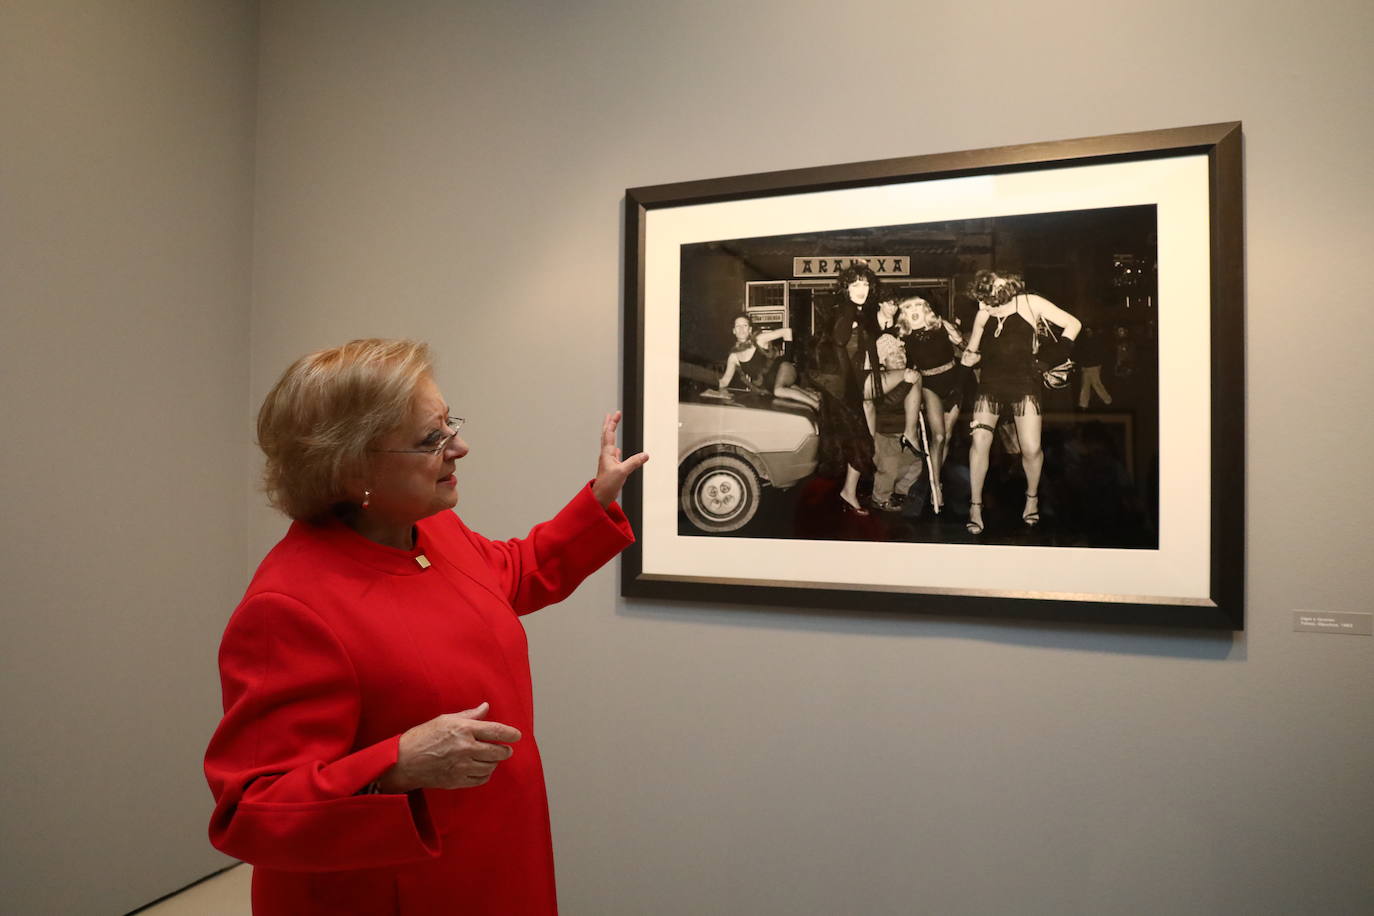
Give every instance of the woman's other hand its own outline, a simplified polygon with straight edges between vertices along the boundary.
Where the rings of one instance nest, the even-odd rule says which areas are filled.
[[[626,479],[646,462],[649,456],[642,452],[622,460],[620,448],[616,444],[616,432],[622,413],[618,410],[607,415],[603,424],[601,445],[596,475],[592,485],[593,495],[602,506],[607,507],[618,498]]]
[[[400,793],[422,788],[452,789],[473,787],[485,784],[498,765],[511,757],[515,751],[509,746],[522,738],[520,731],[512,726],[485,720],[490,706],[485,701],[477,707],[459,712],[443,715],[410,729],[401,736],[397,763],[381,776],[379,783],[383,792]]]
[[[1039,361],[1048,367],[1058,366],[1070,358],[1072,342],[1064,339],[1047,339],[1041,341],[1038,354]]]

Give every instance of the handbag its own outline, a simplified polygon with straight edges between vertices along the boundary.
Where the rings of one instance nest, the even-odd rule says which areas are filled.
[[[1051,390],[1060,390],[1066,388],[1069,384],[1072,373],[1076,367],[1076,363],[1070,358],[1050,367],[1045,360],[1039,358],[1042,340],[1057,343],[1058,339],[1049,323],[1042,316],[1036,315],[1035,332],[1033,340],[1032,351],[1036,358],[1036,365],[1039,370],[1044,387]]]

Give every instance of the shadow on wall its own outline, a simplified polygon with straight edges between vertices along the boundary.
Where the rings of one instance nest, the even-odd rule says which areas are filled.
[[[930,639],[975,640],[1005,645],[1124,655],[1237,662],[1247,659],[1245,632],[1128,627],[1087,624],[1037,622],[873,612],[863,610],[843,611],[746,605],[708,605],[703,603],[637,599],[632,602],[621,599],[616,614],[626,617],[717,626]]]

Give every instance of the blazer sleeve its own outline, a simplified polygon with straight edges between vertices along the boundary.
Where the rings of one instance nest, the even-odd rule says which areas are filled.
[[[525,538],[494,542],[468,529],[468,537],[481,553],[513,608],[523,615],[564,599],[586,578],[634,541],[632,529],[618,503],[603,508],[593,495],[589,482],[553,519],[535,526]]]
[[[351,661],[333,632],[309,607],[285,595],[268,593],[250,597],[236,610],[224,634],[219,659],[225,713],[206,751],[205,772],[216,802],[210,826],[210,842],[223,852],[252,864],[281,870],[324,871],[393,865],[437,856],[440,844],[421,793],[355,795],[397,761],[399,735],[361,749],[354,746],[361,708],[358,683]]]

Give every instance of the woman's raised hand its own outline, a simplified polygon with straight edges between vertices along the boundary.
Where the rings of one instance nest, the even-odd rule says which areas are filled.
[[[509,746],[522,738],[520,731],[512,726],[485,720],[490,705],[485,701],[477,707],[459,712],[443,715],[410,729],[401,736],[397,763],[383,774],[379,781],[381,789],[388,793],[400,793],[422,788],[452,789],[479,786],[486,783],[498,765],[511,757],[515,751]]]
[[[592,485],[593,495],[603,507],[608,507],[619,495],[627,478],[647,461],[649,456],[642,452],[622,460],[620,448],[616,444],[616,432],[622,413],[618,410],[606,415],[603,423],[601,444],[596,475]]]

